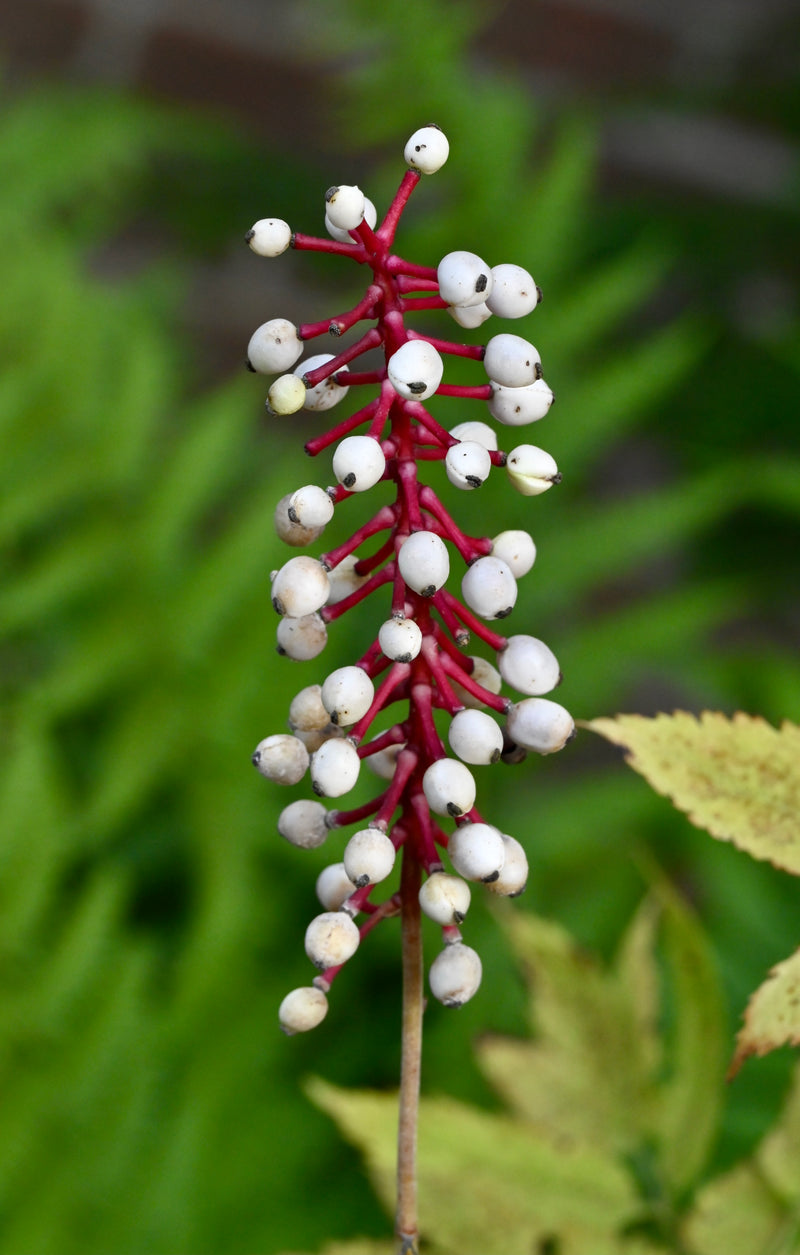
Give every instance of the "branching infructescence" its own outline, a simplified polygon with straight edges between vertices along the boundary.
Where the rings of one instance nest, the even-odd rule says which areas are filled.
[[[475,804],[476,788],[470,766],[558,751],[574,734],[573,720],[562,706],[545,697],[561,680],[558,663],[546,644],[530,635],[503,636],[487,625],[508,617],[517,598],[517,579],[529,571],[537,554],[529,533],[516,530],[481,539],[463,531],[419,473],[420,463],[442,459],[450,482],[467,492],[479,488],[494,467],[504,468],[512,485],[526,497],[540,494],[561,479],[553,457],[529,443],[501,452],[493,428],[481,421],[464,422],[447,432],[424,405],[433,394],[482,401],[498,424],[517,428],[545,417],[553,399],[534,346],[516,334],[495,334],[484,347],[424,336],[413,327],[418,310],[446,309],[461,328],[476,328],[493,314],[514,319],[531,313],[542,297],[529,272],[514,264],[491,267],[470,251],[449,252],[435,270],[408,262],[391,251],[401,213],[422,175],[438,171],[448,156],[449,144],[439,128],[427,125],[412,136],[405,148],[407,170],[380,226],[373,204],[354,186],[332,187],[326,194],[327,240],[292,232],[282,219],[260,219],[246,237],[254,252],[273,258],[290,247],[334,253],[368,267],[372,275],[364,297],[352,310],[300,327],[275,318],[253,333],[247,361],[255,371],[278,375],[269,389],[267,408],[275,415],[328,410],[355,389],[373,394],[355,412],[305,446],[313,456],[331,447],[335,488],[304,485],[280,501],[275,525],[281,539],[297,547],[317,541],[335,511],[382,480],[396,484],[396,499],[356,529],[349,540],[317,558],[297,555],[272,575],[272,603],[279,616],[278,651],[294,659],[314,659],[325,647],[328,625],[371,598],[383,606],[377,638],[362,657],[296,694],[289,711],[290,734],[269,735],[256,749],[252,761],[269,780],[296,785],[308,771],[317,798],[340,798],[354,786],[365,761],[385,783],[369,801],[349,810],[328,809],[320,800],[293,801],[279,815],[279,833],[299,848],[319,847],[332,829],[354,827],[342,859],[322,872],[316,888],[323,910],[306,929],[306,952],[320,972],[311,985],[289,992],[280,1007],[280,1023],[288,1034],[311,1029],[324,1019],[331,982],[368,932],[384,918],[404,912],[403,893],[413,891],[424,913],[441,926],[444,945],[428,971],[431,993],[447,1006],[460,1006],[477,991],[482,977],[479,956],[462,941],[460,929],[470,902],[469,881],[480,881],[495,893],[514,897],[525,887],[528,866],[521,843],[484,819]],[[482,360],[489,381],[477,386],[442,384],[445,355]],[[374,324],[345,350],[299,360],[306,342],[325,335],[336,339],[365,319]],[[390,874],[398,854],[417,865],[397,892],[378,904],[373,892]],[[465,565],[460,599],[446,588],[453,554]],[[472,634],[496,654],[497,664],[463,654]],[[377,715],[398,706],[393,726],[369,738]],[[385,358],[379,367],[358,370],[358,358],[379,347]],[[437,710],[449,716],[446,749],[435,720]],[[522,697],[515,702],[501,693],[503,681]]]

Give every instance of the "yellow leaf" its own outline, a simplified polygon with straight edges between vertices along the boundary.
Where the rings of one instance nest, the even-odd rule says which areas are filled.
[[[778,731],[761,718],[739,712],[730,719],[721,713],[705,712],[698,718],[681,710],[671,715],[660,714],[653,718],[631,715],[595,719],[583,725],[625,749],[628,763],[645,777],[656,791],[665,795],[697,825],[719,839],[728,841],[757,858],[800,876],[800,726],[785,722]]]
[[[731,1079],[750,1055],[762,1056],[783,1045],[800,1045],[800,949],[791,956],[773,967],[768,977],[750,998],[745,1014],[745,1022],[737,1037],[737,1048],[728,1073]]]

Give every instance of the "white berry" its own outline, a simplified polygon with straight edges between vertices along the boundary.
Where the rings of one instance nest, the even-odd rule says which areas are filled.
[[[310,772],[313,789],[319,796],[338,797],[348,792],[355,784],[358,778],[360,767],[360,759],[354,746],[345,739],[332,738],[326,741],[311,755]]]
[[[456,871],[467,880],[487,882],[497,879],[504,863],[505,849],[499,829],[485,823],[465,823],[450,835],[448,846],[448,854]]]
[[[305,936],[305,949],[307,955],[314,965],[323,970],[346,962],[357,950],[360,938],[358,927],[346,912],[340,910],[325,912],[315,917],[308,926]]]
[[[344,863],[340,862],[325,867],[317,877],[315,888],[317,897],[323,907],[330,911],[338,911],[353,891],[353,883],[348,876],[345,869]]]
[[[490,379],[504,386],[516,388],[532,384],[537,379],[540,357],[534,346],[521,337],[507,333],[502,333],[493,337],[487,342],[484,358],[484,366]]]
[[[295,618],[313,614],[324,606],[329,592],[329,584],[326,572],[319,561],[307,555],[302,555],[291,559],[275,574],[272,583],[272,604],[277,613]]]
[[[554,399],[554,394],[545,381],[541,378],[523,387],[507,387],[495,380],[491,379],[492,395],[487,404],[490,413],[495,420],[507,426],[523,426],[538,421],[547,415]]]
[[[477,709],[466,709],[453,715],[448,732],[448,741],[453,752],[464,762],[475,765],[494,763],[499,760],[503,749],[503,736],[501,728],[491,716]]]
[[[515,897],[523,892],[527,884],[529,871],[527,857],[523,848],[517,840],[507,834],[501,834],[505,849],[505,860],[498,879],[487,884],[487,888],[492,892],[500,896]]]
[[[486,660],[479,656],[472,656],[473,670],[469,674],[475,682],[491,693],[498,694],[502,686],[502,678],[496,668]],[[465,688],[453,679],[452,683],[454,691],[463,705],[469,708],[480,708],[484,703],[474,696]]]
[[[450,434],[459,441],[470,441],[483,445],[485,449],[492,451],[497,450],[498,446],[497,436],[493,429],[483,422],[473,420],[459,424],[450,430]]]
[[[457,250],[446,255],[441,261],[437,269],[437,277],[440,294],[449,305],[465,307],[484,304],[491,293],[492,281],[491,272],[484,260],[472,252]]]
[[[353,185],[342,185],[329,188],[325,195],[326,209],[326,215],[332,225],[342,230],[350,231],[358,227],[364,217],[365,211],[365,197],[361,189]]]
[[[476,560],[467,570],[463,578],[461,587],[464,600],[474,612],[487,620],[505,618],[512,610],[517,598],[517,583],[509,567],[501,560],[491,555],[487,555]]]
[[[308,1031],[318,1026],[326,1016],[328,1009],[328,1002],[325,993],[313,986],[298,988],[290,992],[282,1001],[279,1008],[279,1019],[282,1030],[288,1035]]]
[[[291,803],[280,812],[277,825],[279,834],[291,844],[299,848],[308,849],[319,848],[325,841],[329,832],[326,820],[328,813],[323,804],[313,800],[302,799]]]
[[[446,545],[436,533],[429,531],[418,531],[410,535],[403,543],[399,551],[397,560],[401,576],[410,589],[426,597],[431,596],[446,583],[449,573],[449,557]]]
[[[521,578],[529,572],[534,564],[536,556],[536,546],[530,534],[522,530],[508,530],[499,534],[492,541],[492,555],[500,559],[506,563],[516,579]]]
[[[306,398],[306,389],[302,380],[295,374],[285,374],[275,380],[268,391],[267,400],[267,408],[270,413],[279,416],[286,416],[297,412],[303,408]]]
[[[394,866],[396,854],[394,846],[390,838],[378,828],[369,827],[355,833],[347,843],[344,853],[344,865],[348,876],[357,889],[369,884],[379,883],[388,877]]]
[[[518,746],[544,754],[558,751],[574,736],[575,728],[573,719],[564,707],[544,697],[529,697],[512,706],[507,715],[507,729],[510,737]]]
[[[481,486],[488,476],[492,465],[488,450],[484,445],[475,441],[462,440],[448,448],[445,460],[445,468],[448,479],[455,486],[463,490],[474,489]]]
[[[349,391],[349,387],[336,381],[335,375],[347,373],[347,367],[343,366],[312,387],[306,387],[302,408],[311,412],[322,412],[330,409],[343,400]],[[333,360],[334,354],[320,354],[311,357],[300,363],[295,370],[295,375],[302,380],[308,374]]]
[[[438,871],[431,874],[421,887],[419,894],[419,900],[422,911],[426,916],[442,926],[456,926],[462,922],[470,905],[471,893],[469,886],[462,878],[442,871]]]
[[[279,623],[276,634],[278,653],[296,661],[308,661],[318,656],[325,648],[327,641],[327,627],[318,613],[298,617],[284,616]]]
[[[478,954],[471,948],[459,942],[444,948],[432,963],[429,973],[429,985],[434,996],[447,1007],[459,1007],[473,997],[480,985],[482,976],[482,966]]]
[[[386,464],[385,456],[379,442],[368,436],[355,435],[345,437],[338,445],[333,455],[333,470],[338,482],[349,491],[354,492],[366,491],[379,482],[385,472]]]
[[[349,231],[335,226],[327,212],[325,216],[325,227],[332,238],[342,243],[354,243]],[[377,219],[377,211],[373,202],[365,195],[364,200],[364,212],[363,219],[372,230],[375,226]]]
[[[524,444],[516,447],[507,455],[506,470],[512,484],[522,495],[529,496],[539,495],[562,480],[554,459],[546,451],[531,445]]]
[[[294,785],[300,781],[308,767],[309,757],[305,745],[296,737],[286,734],[277,734],[266,738],[259,742],[252,756],[252,762],[261,775],[273,782],[288,785]]]
[[[504,263],[492,267],[493,287],[487,302],[491,312],[502,318],[518,318],[530,314],[541,299],[541,293],[529,272],[519,265]]]
[[[299,691],[292,700],[289,709],[289,724],[293,731],[315,731],[326,727],[329,722],[329,715],[321,700],[321,685],[315,684],[306,687]]]
[[[445,163],[449,154],[449,142],[440,128],[433,123],[415,131],[406,144],[404,151],[404,159],[409,166],[425,174],[436,173]]]
[[[475,329],[480,326],[491,317],[491,312],[486,303],[470,306],[448,305],[448,311],[458,325],[464,329]]]
[[[426,799],[431,810],[438,814],[456,817],[469,811],[475,803],[476,787],[472,774],[464,764],[452,758],[442,758],[429,765],[423,776],[422,784]]]
[[[274,374],[288,370],[295,363],[302,353],[303,343],[298,339],[296,326],[286,319],[278,318],[261,325],[252,335],[247,348],[247,363],[250,369],[256,372],[267,374]]]
[[[361,667],[352,665],[339,668],[330,674],[323,683],[321,691],[321,701],[330,714],[332,722],[340,726],[348,726],[355,723],[367,713],[374,699],[374,686],[370,678]]]
[[[417,624],[411,619],[389,619],[381,625],[378,635],[379,644],[384,655],[392,660],[405,663],[409,662],[419,654],[422,642],[422,633]]]
[[[245,239],[252,251],[259,255],[267,257],[275,257],[283,253],[290,245],[292,233],[289,224],[279,218],[265,218],[257,221],[247,233]]]
[[[274,525],[276,533],[281,540],[294,547],[304,547],[319,538],[323,531],[324,527],[306,527],[294,522],[289,518],[288,509],[292,494],[287,494],[277,503],[274,515]]]
[[[498,666],[502,677],[510,686],[526,696],[540,696],[552,691],[560,682],[561,674],[558,662],[554,654],[543,641],[528,635],[516,635],[508,638],[505,648],[498,653]]]
[[[437,350],[427,341],[423,339],[407,340],[387,361],[387,375],[395,391],[405,398],[412,400],[425,400],[435,393],[441,382],[443,374],[443,361]]]
[[[290,520],[308,528],[322,528],[332,519],[334,511],[334,504],[329,492],[315,485],[306,485],[291,494],[287,510]]]

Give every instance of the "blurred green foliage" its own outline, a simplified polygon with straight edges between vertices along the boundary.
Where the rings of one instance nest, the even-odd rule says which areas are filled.
[[[109,95],[51,90],[6,105],[0,142],[2,475],[0,911],[0,1253],[229,1253],[314,1248],[329,1239],[386,1230],[359,1165],[301,1093],[300,1077],[312,1070],[341,1085],[393,1085],[398,1063],[398,938],[387,923],[337,982],[324,1030],[289,1044],[275,1031],[279,997],[309,975],[301,940],[327,850],[298,854],[275,836],[276,811],[303,788],[276,795],[249,768],[251,746],[282,726],[292,693],[346,660],[369,623],[332,633],[322,668],[275,658],[267,573],[284,559],[270,525],[278,496],[327,470],[308,466],[290,429],[264,424],[260,381],[247,377],[209,387],[181,324],[187,262],[269,212],[316,231],[323,178],[288,155],[262,153],[221,126]],[[381,13],[354,1],[338,8],[338,29],[352,54],[340,98],[343,153],[379,204],[394,190],[403,136],[435,115],[450,135],[453,155],[443,174],[419,187],[397,246],[423,263],[456,246],[530,266],[546,295],[528,325],[559,398],[540,435],[565,472],[565,485],[538,503],[509,498],[498,479],[469,504],[479,530],[529,526],[541,554],[522,591],[513,622],[553,644],[566,674],[562,700],[582,718],[621,709],[747,707],[777,721],[800,708],[794,587],[800,504],[792,421],[798,361],[790,324],[750,338],[734,332],[714,299],[738,238],[732,225],[683,312],[665,314],[657,294],[694,267],[685,249],[712,213],[679,215],[597,205],[593,192],[595,140],[591,123],[575,114],[544,125],[522,85],[467,63],[468,7],[411,0]],[[520,768],[479,772],[481,808],[526,842],[532,858],[531,904],[609,953],[645,886],[637,862],[649,850],[697,903],[717,949],[734,1018],[748,990],[796,938],[793,896],[778,876],[700,838],[597,746],[578,742],[565,756]],[[492,1107],[497,1101],[476,1067],[470,1045],[477,1031],[522,1032],[525,996],[496,920],[480,905],[470,917],[469,939],[485,959],[485,992],[459,1014],[431,1009],[426,1029],[426,1087]],[[778,1058],[737,1080],[717,1158],[723,1166],[751,1144],[777,1108],[786,1070]],[[115,243],[133,228],[157,239],[155,264],[122,277],[105,273]],[[355,277],[326,258],[332,308],[306,310],[310,321],[345,307]],[[423,58],[407,42],[418,21],[433,33]],[[467,418],[444,399],[435,413],[447,424]],[[457,519],[465,499],[449,494]]]

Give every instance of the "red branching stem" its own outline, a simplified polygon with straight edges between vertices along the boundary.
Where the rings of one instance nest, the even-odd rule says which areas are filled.
[[[403,795],[407,783],[418,762],[418,752],[414,749],[406,747],[398,754],[394,775],[374,819],[376,825],[388,824]]]
[[[304,341],[326,334],[337,337],[363,319],[377,317],[376,309],[383,292],[378,284],[371,284],[362,300],[350,310],[331,318],[314,323],[300,324],[297,329],[299,339]]]
[[[450,607],[449,601],[444,596],[444,590],[440,589],[434,594],[432,599],[434,606],[457,646],[464,648],[468,645],[470,638],[470,631],[460,623]]]
[[[421,310],[447,308],[447,304],[441,297],[430,295],[432,296],[412,297],[407,297],[402,300],[401,307],[404,312],[409,313],[414,313]]]
[[[418,723],[423,753],[427,761],[431,762],[444,756],[445,751],[434,722],[433,716],[432,693],[430,683],[426,677],[417,682],[413,683],[411,689],[411,701],[412,709]]]
[[[412,458],[397,459],[396,466],[396,476],[402,495],[404,517],[407,521],[409,531],[423,530],[423,523],[419,503],[419,494],[416,465]]]
[[[405,724],[399,722],[372,740],[359,746],[357,751],[362,760],[374,754],[405,742],[407,735]]]
[[[366,251],[360,244],[337,241],[330,238],[320,238],[297,232],[291,236],[291,247],[300,251],[317,251],[346,256],[361,264],[365,263],[368,259]]]
[[[458,397],[462,399],[474,399],[488,401],[492,395],[492,389],[490,384],[473,386],[449,384],[440,384],[435,395]]]
[[[375,327],[367,331],[360,339],[325,363],[304,375],[303,379],[307,387],[311,388],[333,375],[346,364],[360,356],[365,352],[381,343],[382,337],[379,329]],[[349,383],[349,375],[338,381],[344,384]]]
[[[508,698],[493,693],[480,684],[445,652],[439,655],[439,663],[446,673],[469,693],[483,704],[503,714],[507,713],[510,702]]]
[[[436,594],[437,598],[441,595],[442,599],[452,611],[465,625],[469,630],[474,632],[492,648],[498,651],[503,648],[506,642],[506,638],[488,629],[484,623],[447,590],[443,588]],[[441,609],[437,603],[437,609]]]
[[[397,505],[391,506],[387,505],[383,507],[366,523],[356,530],[348,540],[336,548],[323,555],[320,560],[327,569],[331,569],[352,553],[369,538],[382,531],[393,527],[397,519],[399,511]],[[357,494],[347,494],[352,496]]]
[[[453,714],[462,709],[464,704],[456,695],[449,682],[442,664],[434,635],[429,635],[423,639],[421,652],[436,683],[439,700],[435,703]]]
[[[425,340],[441,354],[460,356],[482,361],[486,348],[482,345],[470,345],[439,339],[418,333],[408,329],[408,339],[420,339]]]
[[[335,382],[343,386],[373,385],[382,382],[386,375],[385,368],[377,370],[356,372],[354,371],[344,373],[340,376],[335,376]]]
[[[394,691],[407,680],[412,669],[408,663],[395,662],[379,687],[367,712],[352,728],[350,734],[351,739],[357,742],[361,740],[379,712],[389,703],[389,699]]]
[[[434,268],[411,262],[397,255],[390,255],[386,261],[386,271],[393,276],[401,275],[426,281],[437,281],[437,273]]]
[[[311,439],[305,443],[305,451],[308,455],[313,457],[371,418],[375,413],[379,405],[379,399],[374,399],[361,409],[340,422],[333,428],[317,437]]]
[[[403,296],[415,292],[435,292],[441,307],[447,307],[447,303],[438,294],[439,289],[436,277],[426,278],[419,275],[414,276],[410,274],[399,273],[394,276],[394,281],[397,292]],[[421,271],[426,268],[420,267]]]
[[[391,555],[394,549],[394,541],[391,535],[371,556],[360,559],[357,565],[357,575],[366,575],[370,573]]]
[[[334,812],[336,822],[332,823],[329,815],[328,826],[343,827],[360,822],[377,812],[385,795],[385,790],[384,792],[357,807],[346,810]]]
[[[442,863],[437,847],[437,833],[441,844],[446,845],[446,837],[432,819],[427,801],[420,786],[411,791],[410,804],[416,821],[418,853],[420,862],[428,875],[442,867]]]
[[[421,402],[413,402],[409,401],[404,405],[407,415],[421,425],[427,432],[441,443],[447,449],[457,441],[452,435],[433,418]]]
[[[394,578],[394,562],[391,562],[372,576],[362,585],[340,601],[332,605],[326,605],[318,612],[326,623],[332,622],[350,609],[364,600],[377,589]]]
[[[402,213],[421,177],[420,172],[408,169],[404,175],[391,204],[376,234],[383,248],[388,249],[392,242]]]
[[[421,488],[419,496],[420,505],[435,518],[439,526],[436,530],[453,542],[461,556],[467,564],[488,553],[492,541],[482,541],[465,535],[458,527],[437,496],[429,486],[425,485]],[[488,544],[489,548],[483,547]]]

